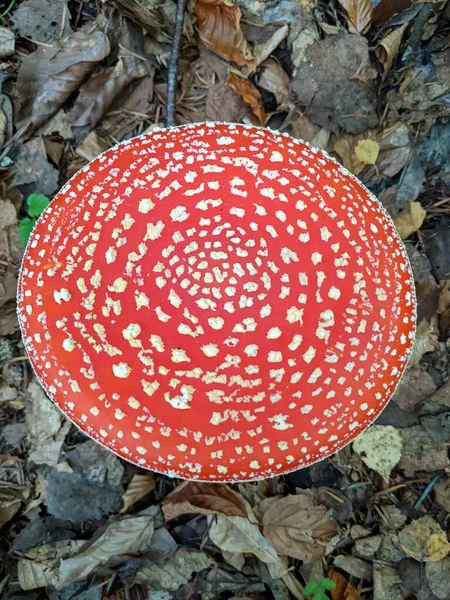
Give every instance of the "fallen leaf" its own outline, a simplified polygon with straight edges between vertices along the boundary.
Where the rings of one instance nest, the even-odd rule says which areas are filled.
[[[252,513],[250,506],[248,506],[249,518],[234,516],[228,517],[221,515],[207,517],[210,526],[209,531],[209,536],[212,542],[216,544],[221,550],[232,552],[251,553],[267,564],[272,577],[276,579],[281,577],[286,574],[288,569],[286,564],[281,560],[276,551],[265,537],[260,532],[256,519]]]
[[[370,24],[373,10],[370,0],[339,0],[339,2],[347,12],[350,23],[350,30],[354,32],[361,33],[365,32]]]
[[[437,386],[435,380],[428,372],[425,366],[420,362],[407,369],[403,375],[401,380],[392,398],[393,401],[403,410],[407,412],[412,412],[418,404],[429,398],[437,390]]]
[[[404,239],[408,238],[412,234],[419,230],[423,223],[426,215],[426,212],[420,203],[415,201],[410,201],[409,204],[410,209],[409,212],[404,211],[398,216],[394,218],[394,223],[401,238]]]
[[[331,594],[332,600],[359,600],[360,597],[358,592],[354,586],[342,575],[336,571],[332,570],[330,575],[330,579],[336,584],[335,588],[331,590]]]
[[[140,568],[135,574],[134,579],[134,583],[149,586],[150,589],[176,591],[182,586],[189,582],[193,573],[198,573],[212,565],[213,561],[204,552],[197,550],[185,548],[180,548],[171,556],[161,563],[151,565]]]
[[[23,501],[29,496],[29,491],[27,487],[8,483],[6,487],[4,485],[0,486],[0,529],[16,515],[20,508]],[[3,467],[7,467],[6,463]]]
[[[441,600],[448,600],[450,597],[450,558],[445,559],[437,562],[427,562],[425,569],[426,576],[429,587],[435,596]]]
[[[405,596],[402,592],[401,579],[396,568],[392,566],[381,564],[375,562],[373,566],[374,584],[374,600],[405,600]]]
[[[356,157],[355,149],[356,143],[360,140],[364,139],[362,135],[357,137],[350,134],[344,134],[334,138],[333,145],[333,152],[338,156],[341,163],[347,170],[358,176],[365,167],[365,163]]]
[[[353,450],[359,454],[366,465],[380,474],[388,484],[392,469],[397,465],[401,458],[403,441],[400,434],[396,428],[392,426],[373,425],[362,433],[353,443]]]
[[[261,513],[261,520],[262,530],[264,535],[280,555],[293,557],[306,562],[311,562],[319,560],[325,556],[327,542],[338,533],[337,522],[326,517],[327,509],[323,506],[314,504],[312,497],[307,493],[300,494],[283,497],[268,498],[261,503],[258,508]]]
[[[28,457],[30,461],[36,464],[45,464],[54,466],[58,463],[60,452],[66,436],[70,428],[70,422],[66,420],[62,414],[46,395],[42,388],[36,381],[32,381],[28,387],[28,401],[26,405],[25,414],[28,429],[29,443],[29,453]]]
[[[234,62],[240,66],[246,66],[253,70],[256,68],[256,62],[254,57],[248,46],[240,25],[241,15],[241,11],[239,7],[234,5],[228,0],[195,0],[195,9],[198,19],[198,27],[201,39],[207,48],[226,59]]]
[[[59,187],[59,173],[48,161],[45,145],[42,137],[35,137],[20,146],[17,156],[14,162],[14,173],[11,184],[17,186],[29,184],[27,191],[29,194],[33,192],[50,196],[54,194]]]
[[[122,497],[123,501],[123,506],[119,513],[123,514],[126,513],[135,503],[153,490],[156,484],[154,473],[150,473],[146,474],[134,474],[125,491]]]
[[[401,546],[407,555],[418,561],[439,561],[445,558],[450,552],[450,543],[448,542],[446,533],[441,528],[437,522],[430,516],[425,516],[412,522],[399,532],[399,538]]]
[[[92,542],[81,552],[75,556],[62,561],[59,568],[57,581],[54,585],[58,589],[84,578],[91,574],[96,567],[119,555],[139,556],[149,549],[154,531],[154,522],[152,517],[144,516],[130,517],[109,525],[101,535]]]
[[[441,506],[450,514],[450,477],[447,478],[439,480],[434,487],[434,491],[435,501]]]
[[[58,38],[72,34],[72,29],[70,25],[71,19],[71,14],[65,0],[25,0],[15,9],[11,17],[14,27],[22,37],[26,37],[36,42],[49,43],[58,44]]]
[[[446,336],[446,332],[450,331],[450,279],[440,280],[439,285],[440,288],[439,301],[437,312],[439,315],[439,328],[442,334],[444,340]]]
[[[80,85],[94,68],[96,64],[107,56],[111,50],[107,35],[100,31],[95,31],[88,33],[78,31],[54,47],[39,47],[38,50],[25,58],[19,70],[17,82],[17,94],[19,99],[17,128],[23,126],[29,118],[35,127],[42,125],[52,117],[73,92],[79,90]]]
[[[4,27],[0,27],[0,59],[14,54],[15,50],[15,37],[13,32],[8,29]]]
[[[356,557],[349,555],[350,556],[342,555],[337,555],[334,559],[333,566],[343,570],[350,575],[366,581],[372,581],[373,576],[372,571],[372,565],[368,562]]]
[[[84,540],[62,540],[36,547],[31,549],[26,553],[26,557],[20,560],[18,564],[18,578],[20,586],[23,590],[29,591],[50,585],[54,585],[57,581],[57,568],[61,560],[80,550],[84,544]]]
[[[390,70],[394,61],[397,56],[405,30],[408,26],[408,23],[405,24],[389,33],[380,41],[376,47],[375,52],[376,55],[381,64],[383,64],[385,74]]]
[[[417,472],[433,472],[441,469],[445,469],[449,466],[448,449],[446,444],[439,445],[435,444],[430,436],[421,425],[403,428],[400,431],[403,441],[403,446],[402,457],[398,465],[399,469],[403,470],[407,477],[414,477]]]
[[[362,139],[357,142],[355,146],[355,154],[357,159],[363,163],[367,165],[374,165],[377,161],[380,149],[377,141],[370,139]]]
[[[257,67],[262,64],[272,53],[281,43],[282,41],[288,37],[289,31],[289,26],[286,24],[284,24],[274,32],[266,42],[262,44],[256,44],[254,48],[254,54]]]
[[[226,80],[209,88],[206,100],[206,116],[208,120],[223,122],[226,121],[235,122],[239,122],[250,112],[250,108],[248,104],[244,102],[243,98],[228,86]]]
[[[258,81],[258,86],[274,94],[278,105],[282,107],[287,102],[289,95],[289,84],[290,80],[288,75],[277,61],[272,58],[270,58],[261,65],[261,70]]]
[[[408,362],[408,366],[411,367],[419,362],[425,353],[432,352],[438,348],[439,336],[437,315],[434,315],[430,320],[424,319],[417,324],[414,342],[411,354]]]
[[[222,554],[225,561],[239,571],[242,569],[245,564],[245,558],[243,553],[237,552],[222,551]]]
[[[190,482],[182,484],[167,496],[162,503],[162,509],[166,520],[170,520],[187,513],[198,513],[206,515],[219,514],[227,516],[236,516],[247,518],[246,504],[242,497],[231,489],[228,485],[223,484],[209,485],[205,483],[200,483]]]
[[[95,131],[92,131],[82,142],[82,143],[77,146],[76,151],[77,154],[88,162],[99,156],[102,153],[110,148],[110,144]]]
[[[92,75],[88,80],[79,90],[79,94],[70,113],[72,120],[72,128],[77,138],[85,137],[99,122],[110,107],[124,91],[129,91],[135,81],[144,78],[148,72],[144,61],[133,56],[121,56],[115,65]]]
[[[257,88],[248,80],[231,73],[227,83],[230,88],[243,98],[244,101],[251,106],[253,112],[262,124],[265,122],[265,112],[262,104],[261,95]]]

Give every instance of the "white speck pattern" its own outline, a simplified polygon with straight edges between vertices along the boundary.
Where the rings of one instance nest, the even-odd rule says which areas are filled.
[[[414,283],[404,247],[388,214],[360,182],[326,154],[286,135],[261,128],[230,124],[202,123],[154,131],[111,148],[75,175],[64,187],[38,221],[25,251],[18,289],[18,315],[25,345],[35,372],[51,399],[89,436],[130,462],[173,476],[202,481],[236,481],[262,479],[312,464],[348,444],[376,418],[392,395],[407,364],[414,338],[416,315]]]

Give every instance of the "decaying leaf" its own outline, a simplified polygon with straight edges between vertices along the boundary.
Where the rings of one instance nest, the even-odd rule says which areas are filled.
[[[57,582],[54,586],[58,589],[88,576],[98,566],[107,562],[110,558],[122,555],[140,555],[149,549],[154,530],[154,522],[152,517],[146,516],[138,516],[131,518],[126,518],[109,525],[100,537],[91,543],[80,553],[73,557],[62,561],[59,569]]]
[[[441,479],[437,482],[434,488],[435,499],[437,503],[445,509],[450,514],[450,477],[446,477],[448,478]]]
[[[183,483],[165,498],[162,504],[162,508],[164,515],[167,520],[173,519],[181,515],[189,513],[200,513],[206,515],[219,514],[227,516],[236,516],[247,518],[247,513],[246,506],[242,497],[225,484],[209,485],[202,483],[192,483]]]
[[[264,535],[280,555],[296,558],[308,563],[319,560],[325,556],[327,543],[338,533],[338,527],[336,522],[326,516],[327,510],[324,506],[315,505],[311,495],[305,492],[299,494],[282,497],[268,498],[261,503],[258,508],[261,513],[261,522]]]
[[[450,597],[450,557],[437,562],[429,562],[426,564],[425,571],[428,584],[434,595],[441,600],[448,600]]]
[[[58,44],[59,38],[72,34],[72,29],[70,25],[71,19],[71,15],[65,0],[26,0],[18,5],[13,12],[11,16],[14,27],[18,32],[21,37],[26,37],[36,42],[49,43],[53,43]]]
[[[419,230],[422,225],[426,215],[426,212],[420,203],[415,201],[409,201],[409,212],[404,211],[394,219],[394,223],[401,238],[404,239],[408,238],[412,234]]]
[[[374,165],[377,161],[380,149],[377,141],[370,139],[361,139],[356,143],[355,148],[355,154],[357,159],[363,163],[367,165]]]
[[[8,483],[7,486],[0,486],[0,528],[11,520],[19,510],[23,501],[28,497],[29,491],[27,487]],[[7,462],[2,466],[7,467]]]
[[[401,43],[405,30],[409,23],[405,23],[405,24],[387,34],[378,44],[375,50],[375,53],[378,59],[383,65],[386,74],[391,68],[400,48]]]
[[[8,29],[4,27],[0,27],[0,58],[5,58],[3,57],[9,56],[15,52],[15,37],[13,32]]]
[[[331,594],[332,600],[359,600],[360,597],[358,592],[351,582],[349,581],[342,575],[336,571],[333,570],[330,575],[331,581],[335,583],[336,587],[331,590]]]
[[[260,122],[261,123],[265,123],[265,112],[262,104],[261,95],[257,88],[248,80],[231,73],[227,82],[229,87],[242,97],[245,102],[251,106],[253,112]]]
[[[350,23],[350,29],[354,32],[361,33],[367,30],[371,21],[373,9],[370,0],[339,0],[339,2],[347,12]]]
[[[120,95],[125,90],[129,90],[134,81],[145,77],[148,72],[144,62],[134,56],[121,56],[115,65],[92,75],[86,83],[81,86],[75,105],[71,111],[72,127],[78,138],[84,137],[93,129],[105,114],[111,105]]]
[[[198,19],[198,26],[201,39],[207,48],[226,59],[234,62],[240,66],[246,66],[253,70],[256,68],[256,62],[254,57],[248,46],[240,25],[241,11],[239,7],[234,5],[230,0],[195,0],[195,8]]]
[[[380,474],[386,482],[389,482],[390,473],[400,460],[403,442],[400,434],[395,427],[389,426],[373,425],[360,435],[353,443],[353,448],[361,457],[366,465]]]
[[[18,575],[19,583],[22,589],[28,591],[36,589],[57,583],[57,573],[60,560],[65,558],[78,551],[84,544],[84,540],[62,540],[33,548],[27,552],[25,558],[21,559],[18,564]]]
[[[337,137],[335,137],[333,143],[333,151],[338,157],[343,166],[349,171],[358,176],[365,167],[365,163],[358,159],[355,152],[355,146],[358,140],[364,139],[362,135],[357,137],[350,134],[344,134]]]
[[[260,531],[256,519],[251,510],[250,506],[248,506],[249,518],[236,516],[228,517],[221,515],[208,517],[210,526],[209,532],[209,536],[212,542],[216,544],[220,549],[230,552],[250,553],[256,556],[262,561],[266,563],[273,578],[279,578],[287,573],[287,565],[281,560],[276,551],[266,538]]]
[[[258,86],[274,94],[278,105],[283,106],[287,101],[289,94],[289,76],[275,59],[270,58],[262,64],[262,66],[258,82]]]
[[[264,62],[280,44],[283,40],[287,38],[289,33],[289,26],[286,24],[284,24],[274,32],[272,36],[264,43],[255,45],[254,52],[256,66],[258,66]]]
[[[95,31],[88,33],[78,31],[55,47],[40,46],[37,51],[25,58],[19,70],[17,82],[17,93],[19,100],[18,120],[16,124],[19,128],[29,117],[35,127],[43,124],[55,114],[58,109],[70,96],[74,91],[78,90],[81,83],[93,69],[97,63],[108,55],[110,51],[110,46],[107,35],[100,31]]]
[[[58,179],[58,171],[49,163],[42,137],[35,137],[20,146],[17,156],[14,162],[14,174],[12,180],[12,184],[16,186],[27,184],[31,184],[28,188],[28,193],[40,193],[49,196],[55,193],[59,186]]]
[[[131,507],[135,503],[153,490],[156,483],[154,473],[149,473],[147,474],[135,474],[130,481],[124,494],[123,495],[123,506],[120,512],[122,514],[126,513]]]
[[[77,146],[76,151],[77,154],[88,162],[92,160],[108,149],[111,145],[95,131],[92,131],[83,141],[82,143]]]
[[[188,583],[194,573],[197,573],[211,566],[214,562],[205,553],[198,550],[184,548],[180,548],[171,556],[161,563],[151,565],[140,568],[136,573],[134,579],[134,583],[148,585],[151,589],[161,590],[176,591],[182,586]]]
[[[425,516],[412,522],[399,532],[399,538],[401,546],[407,555],[419,561],[439,561],[445,558],[450,552],[450,543],[448,542],[446,532],[442,530],[438,523],[430,516]]]

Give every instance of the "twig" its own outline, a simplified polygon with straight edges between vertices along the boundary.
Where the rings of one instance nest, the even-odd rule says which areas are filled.
[[[166,109],[166,126],[169,127],[175,125],[176,94],[177,84],[177,70],[183,31],[184,17],[186,4],[186,0],[177,0],[177,5],[174,36],[168,70],[167,102]]]

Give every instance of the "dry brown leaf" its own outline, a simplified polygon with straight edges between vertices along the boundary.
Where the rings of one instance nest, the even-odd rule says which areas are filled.
[[[412,234],[419,230],[422,225],[426,215],[426,212],[420,203],[421,202],[411,201],[409,202],[410,212],[403,211],[401,214],[394,218],[394,223],[401,238],[404,239],[408,238]]]
[[[77,137],[84,137],[95,127],[111,106],[126,89],[128,94],[134,81],[143,78],[148,74],[144,61],[132,56],[122,56],[114,66],[92,75],[89,79],[81,88],[74,106],[70,113],[73,120],[72,128]]]
[[[362,33],[367,30],[371,21],[373,9],[370,0],[339,0],[339,2],[347,12],[350,23],[350,30],[354,29],[358,33]]]
[[[76,149],[76,154],[81,157],[88,161],[92,160],[108,149],[109,149],[110,145],[107,140],[101,137],[96,131],[92,131],[83,141]]]
[[[274,34],[264,43],[255,45],[254,52],[256,66],[258,66],[265,61],[280,44],[283,40],[287,38],[289,34],[289,27],[286,23],[274,32]]]
[[[265,113],[261,98],[261,94],[251,82],[238,76],[233,73],[231,73],[228,80],[228,86],[240,96],[242,97],[245,102],[251,106],[253,112],[262,124],[265,122]]]
[[[19,70],[17,82],[17,95],[19,99],[18,121],[16,125],[19,129],[30,117],[32,124],[36,127],[43,124],[52,117],[73,92],[79,89],[81,83],[93,69],[97,63],[108,55],[110,51],[110,46],[107,35],[100,31],[89,33],[78,31],[63,42],[52,47],[39,47],[38,50],[25,58]]]
[[[378,44],[375,50],[375,53],[378,59],[383,65],[385,74],[390,70],[399,50],[404,32],[408,25],[408,23],[406,23],[397,29],[392,31],[383,38]]]
[[[5,486],[0,486],[0,529],[5,524],[10,521],[19,510],[23,501],[28,497],[29,493],[28,488],[10,483]]]
[[[135,503],[153,490],[156,483],[154,473],[149,473],[147,474],[135,474],[129,483],[125,492],[122,497],[124,505],[120,511],[121,514],[126,513],[131,507]]]
[[[342,575],[336,571],[333,570],[330,575],[330,579],[337,585],[331,592],[332,600],[359,600],[360,596],[358,592],[354,586]]]
[[[446,557],[450,552],[450,543],[448,542],[446,532],[442,530],[438,523],[430,516],[426,516],[414,521],[399,532],[399,539],[401,546],[407,555],[418,561],[439,561]]]
[[[350,134],[344,134],[334,139],[333,146],[333,152],[338,155],[340,161],[347,170],[358,176],[365,167],[365,163],[358,158],[355,152],[355,146],[359,140],[363,139],[362,135],[358,136],[354,136]]]
[[[327,509],[323,506],[315,505],[310,494],[305,493],[283,497],[267,498],[258,507],[262,514],[261,521],[264,535],[271,543],[280,555],[293,557],[306,562],[311,562],[324,558],[327,544],[338,532],[338,526],[336,522],[326,517]]]
[[[439,304],[436,312],[440,315],[439,320],[439,328],[443,336],[444,340],[450,328],[450,280],[448,279],[446,280],[442,280],[439,282],[440,286]]]
[[[210,485],[203,483],[190,482],[188,483],[183,483],[165,498],[162,504],[162,509],[166,520],[172,519],[184,514],[191,513],[200,513],[206,515],[219,514],[227,516],[238,516],[247,518],[247,511],[244,501],[241,496],[232,490],[228,485],[222,484]]]
[[[274,94],[278,105],[283,106],[287,101],[289,94],[289,76],[275,59],[270,58],[262,64],[260,76],[258,82],[258,86]]]
[[[240,8],[234,5],[228,0],[195,0],[195,8],[198,19],[198,26],[201,39],[207,48],[226,59],[234,62],[240,66],[246,66],[253,70],[256,68],[256,61],[248,46],[247,42],[240,26],[241,12]]]
[[[9,56],[15,52],[15,37],[13,32],[8,29],[4,27],[0,27],[0,58],[5,58],[3,57]]]
[[[450,514],[450,477],[445,478],[447,479],[442,479],[437,482],[434,488],[435,501],[441,506]]]

